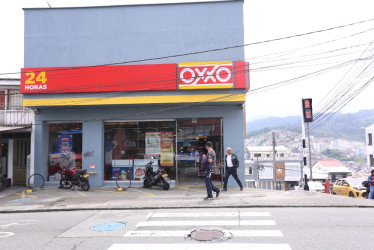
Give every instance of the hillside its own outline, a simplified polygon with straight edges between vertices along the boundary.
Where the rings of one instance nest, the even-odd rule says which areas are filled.
[[[358,112],[344,114],[340,113],[336,113],[327,123],[315,130],[311,131],[311,135],[318,137],[330,137],[338,139],[345,139],[365,142],[365,127],[374,124],[374,109],[372,110],[362,110]],[[271,117],[247,123],[247,137],[249,137],[269,132],[273,129],[282,129],[291,130],[294,125],[300,126],[301,120],[300,116],[291,116],[289,117]]]

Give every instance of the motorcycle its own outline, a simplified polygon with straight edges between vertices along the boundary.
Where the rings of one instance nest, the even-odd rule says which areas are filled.
[[[367,198],[368,198],[370,192],[370,188],[369,183],[368,181],[363,181],[362,183],[362,187],[363,185],[366,189],[366,190],[362,195],[362,197]],[[374,199],[374,196],[371,198]]]
[[[61,167],[61,173],[60,188],[69,189],[73,186],[73,180],[76,170],[73,165],[72,161],[70,161],[68,165],[69,166]]]
[[[163,187],[164,190],[169,190],[171,181],[170,180],[167,173],[163,170],[158,169],[157,171],[153,171],[153,166],[152,168],[153,160],[152,160],[146,164],[146,170],[144,179],[143,183],[145,188],[149,188],[153,186],[159,186]]]
[[[77,170],[73,167],[69,166],[63,168],[61,174],[60,187],[65,188],[63,189],[68,189],[72,188],[73,191],[76,185],[77,186],[81,187],[83,191],[88,191],[90,187],[88,179],[89,175],[86,170]]]
[[[88,174],[86,169],[84,170],[76,170],[76,172],[74,174],[72,182],[72,190],[74,190],[76,186],[80,186],[83,191],[88,191],[90,187],[88,179],[89,175],[89,172]]]

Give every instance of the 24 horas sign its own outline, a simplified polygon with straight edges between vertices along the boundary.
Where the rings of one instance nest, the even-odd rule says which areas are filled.
[[[225,61],[218,61],[216,62],[196,62],[173,64],[122,65],[110,66],[68,67],[42,68],[23,68],[21,71],[21,93],[28,94],[69,93],[98,92],[139,91],[191,90],[192,89],[230,89],[234,88],[239,89],[249,89],[249,68],[248,63],[241,61],[237,62]]]

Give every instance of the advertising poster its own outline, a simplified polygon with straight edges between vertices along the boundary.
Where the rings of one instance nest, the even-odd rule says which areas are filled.
[[[161,132],[147,132],[145,136],[145,141],[146,145],[145,146],[146,150],[146,154],[160,155],[161,142],[160,133]]]
[[[174,158],[173,139],[173,135],[174,135],[173,131],[163,131],[165,132],[161,132],[161,149],[160,156],[161,154],[160,165],[163,166],[174,166]]]
[[[73,135],[58,135],[58,151],[61,153],[65,153],[72,152],[72,139]]]

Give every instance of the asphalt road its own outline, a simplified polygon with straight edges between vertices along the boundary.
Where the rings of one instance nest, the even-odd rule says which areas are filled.
[[[112,249],[172,249],[207,249],[278,249],[373,249],[373,243],[369,240],[374,228],[374,210],[370,208],[245,208],[238,209],[228,208],[216,208],[194,209],[127,210],[51,212],[0,214],[0,249],[7,249]],[[214,240],[200,241],[187,236],[193,232],[199,236],[210,236],[214,233],[220,233]]]

